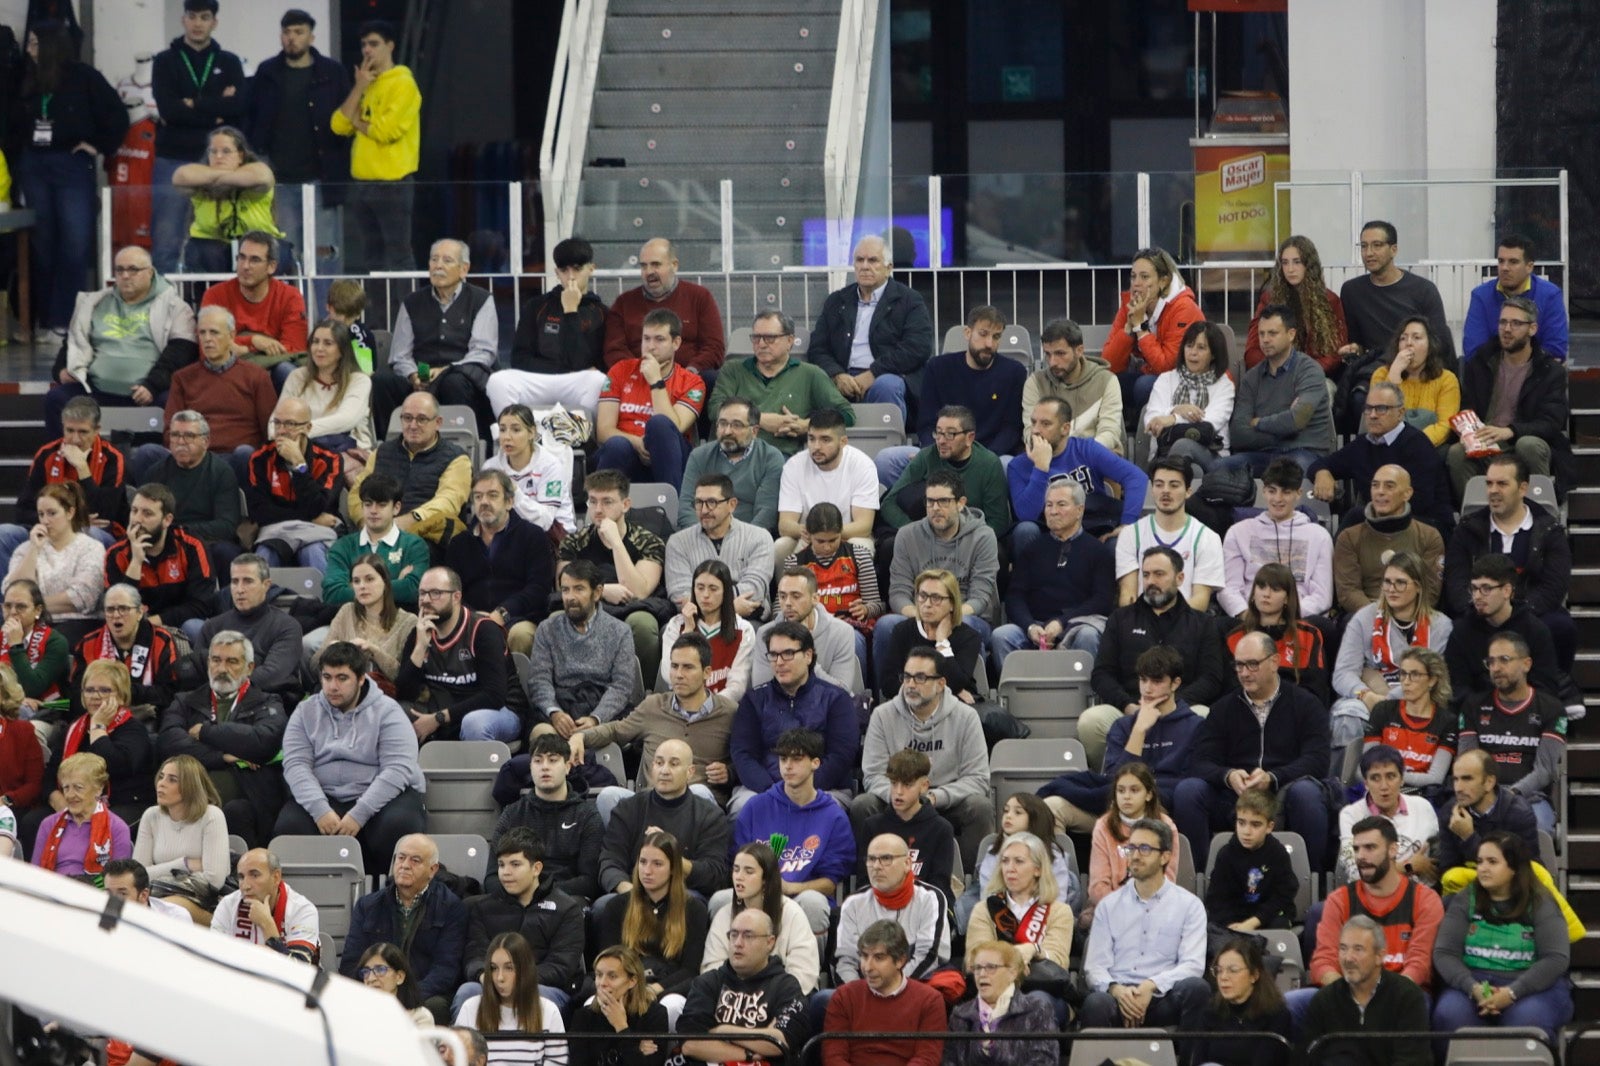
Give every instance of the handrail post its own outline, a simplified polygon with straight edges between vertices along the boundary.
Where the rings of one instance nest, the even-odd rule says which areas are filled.
[[[732,272],[734,268],[734,229],[733,206],[733,181],[728,178],[722,178],[719,183],[720,213],[720,232],[722,264],[724,272]]]
[[[1350,174],[1350,227],[1352,248],[1355,253],[1354,262],[1359,265],[1362,261],[1359,251],[1360,235],[1364,219],[1364,197],[1362,172],[1354,168]]]
[[[929,254],[931,270],[938,270],[942,263],[945,236],[942,229],[942,175],[932,175],[928,179]]]
[[[300,185],[301,233],[297,235],[301,241],[302,275],[313,284],[317,276],[317,264],[318,252],[316,218],[318,186],[314,183],[307,182]],[[313,286],[309,292],[308,306],[315,306],[315,291]]]
[[[102,284],[112,278],[113,258],[115,250],[112,246],[113,240],[112,195],[113,191],[111,186],[107,184],[100,187],[100,277],[98,281]]]
[[[1564,309],[1569,311],[1570,291],[1572,287],[1570,252],[1569,180],[1567,168],[1561,168],[1558,175],[1559,219],[1559,252],[1565,271],[1560,289],[1563,301]]]
[[[1141,170],[1136,176],[1137,204],[1137,247],[1146,248],[1151,247],[1151,217],[1150,174]]]

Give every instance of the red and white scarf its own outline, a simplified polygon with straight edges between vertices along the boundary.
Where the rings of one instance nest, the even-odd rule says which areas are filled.
[[[151,647],[145,644],[136,643],[131,647],[125,660],[108,626],[102,627],[96,659],[104,659],[124,662],[127,667],[131,678],[142,684],[149,684],[152,679],[145,676],[146,668],[150,661]]]
[[[70,727],[66,736],[63,751],[63,759],[78,753],[90,728],[91,714],[84,714],[74,721]],[[132,712],[124,706],[114,714],[106,727],[108,735],[123,725],[132,720]]]
[[[111,857],[111,815],[102,798],[96,802],[95,810],[90,819],[90,841],[83,860],[84,873],[99,876]],[[53,871],[57,868],[58,854],[61,842],[69,826],[69,811],[63,810],[57,814],[55,823],[49,834],[39,863],[42,868]]]
[[[70,480],[79,480],[74,469],[70,467],[62,452],[62,442],[58,441],[58,447],[50,453],[45,462],[45,484],[55,484]],[[88,450],[87,455],[90,477],[97,486],[101,483],[106,461],[106,453],[103,438],[97,437],[94,443]]]
[[[1390,684],[1398,682],[1398,670],[1390,643],[1390,621],[1380,609],[1374,616],[1371,644],[1372,657],[1376,667]],[[1420,605],[1409,647],[1425,648],[1429,646],[1429,612]]]
[[[249,679],[244,679],[233,698],[230,714],[237,710],[242,702],[249,687]],[[214,689],[210,691],[211,720],[214,725],[218,720],[218,702],[216,693]]]
[[[236,912],[234,928],[234,936],[239,939],[254,940],[256,935],[256,928],[250,916],[251,906],[251,899],[241,892]],[[288,886],[280,884],[274,901],[271,908],[274,923],[282,934],[289,892]]]
[[[998,938],[1014,944],[1041,944],[1044,933],[1050,904],[1036,898],[1020,918],[1013,913],[1007,894],[1001,893],[989,897],[986,901]]]
[[[53,632],[52,626],[41,622],[36,624],[24,643],[25,655],[30,666],[37,668],[42,660],[50,637]],[[43,702],[58,699],[62,696],[58,686],[53,685],[39,696]],[[0,663],[11,664],[11,648],[0,648]]]

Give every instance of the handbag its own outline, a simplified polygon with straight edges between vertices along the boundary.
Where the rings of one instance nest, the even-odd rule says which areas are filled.
[[[1156,458],[1164,457],[1178,440],[1192,440],[1214,454],[1221,450],[1222,443],[1215,426],[1208,422],[1199,422],[1177,422],[1163,429],[1156,437]]]

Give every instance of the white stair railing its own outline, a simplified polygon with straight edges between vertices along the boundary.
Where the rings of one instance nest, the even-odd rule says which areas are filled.
[[[830,266],[848,263],[864,146],[879,6],[877,0],[842,0],[824,157],[824,177]]]
[[[545,262],[553,262],[553,245],[574,231],[591,113],[607,10],[607,0],[565,0],[540,154],[541,189],[545,220]]]

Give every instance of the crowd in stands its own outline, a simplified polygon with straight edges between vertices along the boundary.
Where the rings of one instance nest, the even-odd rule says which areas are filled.
[[[1265,1062],[1246,1038],[1530,1024],[1552,1034],[1570,1020],[1570,912],[1541,856],[1559,815],[1576,630],[1563,602],[1573,564],[1558,512],[1531,494],[1536,477],[1572,484],[1563,317],[1522,236],[1501,238],[1498,276],[1475,291],[1459,354],[1432,284],[1396,265],[1398,234],[1381,220],[1362,229],[1363,274],[1331,293],[1310,240],[1286,239],[1239,353],[1161,248],[1140,250],[1103,352],[1068,319],[1044,327],[1038,370],[998,354],[1006,317],[989,305],[967,313],[964,350],[936,353],[933,318],[875,235],[855,246],[853,280],[823,303],[803,353],[788,313],[765,310],[749,324],[753,355],[728,354],[716,296],[684,278],[667,237],[639,249],[640,282],[607,307],[591,290],[594,249],[574,235],[554,247],[555,287],[527,303],[503,368],[493,295],[472,282],[465,241],[434,242],[424,284],[395,307],[386,362],[375,362],[360,282],[339,282],[311,323],[273,207],[274,181],[313,180],[344,150],[367,269],[394,266],[409,205],[416,86],[393,60],[393,29],[369,23],[353,81],[310,50],[310,16],[284,16],[284,53],[246,86],[210,35],[217,4],[185,0],[184,34],[156,64],[160,84],[209,55],[218,71],[158,143],[158,166],[194,205],[184,264],[236,272],[190,307],[171,283],[172,247],[118,249],[110,288],[52,298],[62,355],[14,525],[1,526],[0,851],[309,963],[322,952],[317,911],[283,874],[276,836],[354,836],[379,888],[356,903],[337,968],[397,998],[414,1018],[493,1033],[490,1061],[775,1060],[816,1033],[913,1030],[919,1041],[824,1043],[826,1062],[1000,1063],[1050,1060],[1051,1039],[941,1042],[942,1032],[1048,1033],[1064,1027],[1172,1026],[1199,1033],[1194,1061]],[[1010,662],[1055,649],[1082,655],[1092,698],[1071,728],[1089,762],[1030,793],[994,794],[990,752],[1030,733],[996,695]],[[483,869],[445,870],[429,835],[422,746],[498,740],[519,751],[495,782],[499,819]],[[872,455],[849,442],[860,402],[896,405],[915,442]],[[1261,931],[1303,926],[1304,985],[1285,997]],[[107,406],[163,408],[163,438],[119,444],[100,432]],[[295,129],[277,112],[305,93],[330,102],[328,128]],[[1428,1047],[1352,1049],[1353,1061],[1424,1061]],[[20,170],[49,175],[54,148],[24,153]],[[469,408],[464,434],[445,431],[443,406]],[[1188,867],[1210,871],[1203,899],[1179,881]],[[311,586],[280,585],[281,567],[315,570]],[[606,769],[596,751],[623,746],[627,770]],[[605,1034],[569,1047],[538,1034]],[[56,47],[41,30],[36,82]]]

